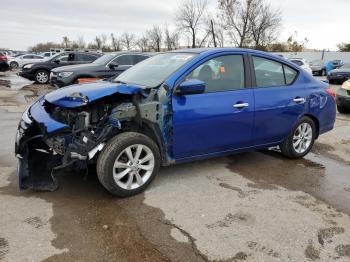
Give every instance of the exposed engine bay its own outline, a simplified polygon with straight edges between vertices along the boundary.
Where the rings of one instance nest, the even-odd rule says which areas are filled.
[[[58,186],[54,176],[60,169],[69,167],[80,170],[87,170],[89,164],[96,162],[97,155],[104,147],[112,137],[126,130],[142,130],[147,133],[163,147],[164,141],[160,126],[171,119],[166,114],[166,107],[161,106],[161,100],[167,99],[165,88],[162,93],[154,89],[146,90],[142,88],[142,92],[137,91],[132,94],[115,93],[92,101],[84,94],[75,92],[65,97],[68,107],[60,105],[61,101],[53,103],[44,97],[40,98],[29,110],[24,113],[18,129],[15,152],[19,160],[19,181],[21,189],[31,189],[39,191],[54,191]],[[78,106],[71,106],[75,102],[79,102]],[[159,93],[163,94],[159,100]]]

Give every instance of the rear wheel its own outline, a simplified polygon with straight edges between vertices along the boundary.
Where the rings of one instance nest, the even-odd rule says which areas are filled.
[[[288,137],[280,146],[281,151],[284,156],[291,158],[301,158],[308,154],[312,147],[316,136],[316,127],[314,121],[308,117],[302,117],[298,122]]]
[[[127,132],[118,135],[111,140],[105,147],[99,156],[97,163],[97,174],[101,183],[108,191],[114,195],[122,197],[132,196],[141,192],[146,189],[159,171],[160,163],[160,156],[158,147],[153,140],[143,134],[132,132]]]
[[[49,72],[46,70],[38,70],[35,74],[35,81],[38,83],[43,84],[47,84],[49,81]]]
[[[342,106],[337,105],[337,109],[339,113],[347,113],[347,110]]]
[[[10,65],[11,69],[17,69],[19,66],[20,65],[16,62],[11,62]]]

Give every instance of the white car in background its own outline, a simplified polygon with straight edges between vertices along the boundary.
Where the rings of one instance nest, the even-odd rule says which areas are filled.
[[[19,68],[26,64],[38,62],[43,61],[45,58],[43,56],[34,54],[25,54],[16,57],[10,58],[8,62],[8,63],[12,70],[13,69]]]
[[[301,58],[289,58],[290,61],[295,64],[299,66],[305,70],[312,75],[312,70],[309,64],[305,59]]]

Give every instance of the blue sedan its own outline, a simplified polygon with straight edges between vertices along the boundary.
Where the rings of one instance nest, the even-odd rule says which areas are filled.
[[[289,158],[302,158],[310,151],[316,139],[322,134],[332,129],[335,121],[336,110],[334,94],[326,83],[316,80],[309,74],[287,60],[264,52],[242,49],[188,49],[160,54],[143,61],[112,80],[66,87],[43,96],[24,112],[18,129],[15,149],[19,162],[19,180],[21,189],[48,190],[55,190],[58,186],[54,175],[61,169],[68,168],[86,169],[90,163],[97,163],[97,175],[103,186],[115,196],[130,196],[141,192],[151,183],[161,166],[275,146],[279,146],[282,154]]]

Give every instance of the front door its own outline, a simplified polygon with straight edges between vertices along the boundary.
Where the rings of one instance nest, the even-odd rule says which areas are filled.
[[[206,61],[189,73],[186,79],[198,79],[206,83],[206,88],[205,93],[199,94],[179,96],[174,95],[172,99],[173,111],[173,153],[176,160],[227,151],[244,148],[251,146],[252,133],[254,114],[254,104],[253,89],[246,88],[244,60],[243,54],[233,54],[215,57]]]

